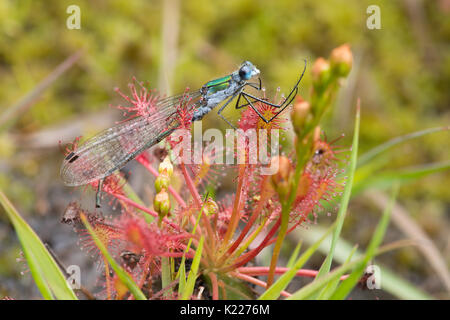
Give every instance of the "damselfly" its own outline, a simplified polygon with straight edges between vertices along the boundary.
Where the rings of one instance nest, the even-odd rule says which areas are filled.
[[[62,179],[67,186],[78,186],[87,184],[99,180],[96,204],[98,208],[103,179],[122,167],[128,162],[147,149],[158,143],[167,137],[181,125],[177,117],[178,107],[184,101],[189,101],[189,107],[192,112],[192,121],[200,120],[220,103],[225,102],[218,111],[218,115],[230,125],[234,127],[222,114],[223,109],[237,96],[235,108],[238,109],[249,106],[254,110],[263,121],[270,122],[280,114],[294,99],[298,91],[298,87],[306,69],[306,61],[302,74],[289,94],[280,104],[275,104],[244,91],[245,87],[251,87],[257,90],[262,90],[260,77],[258,82],[250,82],[249,80],[259,75],[259,70],[250,62],[246,61],[235,71],[229,75],[207,82],[201,89],[181,95],[163,98],[157,100],[155,110],[147,115],[133,118],[101,132],[88,140],[64,159],[60,172]],[[259,101],[279,109],[279,112],[269,119],[265,118],[253,104]]]

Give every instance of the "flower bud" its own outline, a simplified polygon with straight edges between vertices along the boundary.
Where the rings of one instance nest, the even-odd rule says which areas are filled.
[[[170,206],[169,195],[165,190],[162,190],[162,191],[155,195],[154,202],[153,201],[154,210],[159,213],[160,220],[168,214],[170,210],[171,204]]]
[[[290,182],[293,172],[293,168],[288,158],[283,156],[278,156],[271,159],[271,167],[276,167],[278,163],[278,170],[275,174],[271,176],[271,184],[275,191],[279,194],[280,198],[284,198],[288,195],[290,187]]]
[[[166,156],[163,162],[160,163],[158,172],[161,174],[165,173],[169,178],[172,176],[173,172],[173,166],[168,156]]]
[[[315,87],[321,87],[325,85],[328,81],[330,77],[330,65],[328,61],[321,57],[319,57],[314,63],[312,70],[313,83]]]
[[[308,192],[310,188],[311,184],[311,179],[309,175],[307,174],[303,174],[300,179],[299,182],[296,193],[296,197],[299,198],[297,197],[303,198]]]
[[[339,77],[343,77],[347,76],[350,72],[352,67],[353,57],[349,44],[344,44],[332,50],[330,57],[330,61],[331,67],[333,71]]]
[[[297,98],[292,111],[291,115],[291,119],[293,126],[294,129],[296,133],[300,133],[303,128],[306,119],[310,111],[310,104],[299,96],[299,98]]]
[[[157,193],[161,192],[162,189],[168,189],[170,182],[170,178],[164,173],[165,174],[161,174],[156,178],[155,183],[155,188]]]
[[[219,206],[217,204],[212,198],[208,198],[205,204],[204,205],[204,211],[206,215],[212,215],[217,214],[219,210]]]

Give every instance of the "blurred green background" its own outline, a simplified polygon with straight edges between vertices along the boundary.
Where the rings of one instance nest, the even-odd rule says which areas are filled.
[[[53,1],[1,0],[0,5],[0,187],[45,241],[49,242],[67,263],[78,263],[81,256],[73,251],[75,246],[66,226],[59,225],[59,218],[76,192],[63,186],[58,175],[62,158],[58,141],[66,143],[81,135],[86,136],[112,125],[121,113],[107,106],[121,102],[113,88],[118,87],[125,91],[133,76],[149,82],[151,87],[167,94],[181,92],[187,87],[198,88],[207,81],[229,73],[245,60],[250,60],[261,70],[263,83],[271,95],[278,86],[287,94],[302,69],[303,58],[308,60],[308,68],[299,93],[307,99],[311,82],[311,65],[318,56],[327,57],[333,48],[344,43],[350,43],[354,56],[353,70],[341,90],[334,109],[328,114],[324,128],[330,139],[346,132],[347,136],[339,144],[350,145],[356,99],[361,98],[362,113],[360,147],[362,153],[396,136],[432,127],[450,125],[450,18],[450,0],[424,1],[417,0],[385,1],[338,0],[317,1],[309,0],[253,1],[245,0],[211,1],[202,0],[136,1],[115,0],[109,1]],[[402,186],[399,201],[413,223],[433,241],[447,270],[437,272],[416,248],[406,248],[389,255],[385,263],[418,286],[436,297],[448,297],[448,287],[443,282],[450,263],[449,213],[450,209],[450,175],[448,171],[414,180]],[[448,132],[438,132],[400,145],[376,162],[377,169],[397,170],[405,167],[444,162],[450,159]],[[19,275],[16,260],[20,247],[4,215],[0,215],[0,296],[35,297],[29,277]],[[369,240],[380,210],[364,196],[358,196],[352,204],[343,237],[362,246]],[[44,90],[39,85],[60,63],[80,50],[84,54]],[[81,10],[81,29],[69,30],[66,25],[68,5],[78,5]],[[366,25],[368,5],[378,5],[381,11],[381,29],[369,30]],[[388,238],[392,240],[406,238],[400,226],[393,226]],[[206,126],[226,127],[213,114],[205,118]]]

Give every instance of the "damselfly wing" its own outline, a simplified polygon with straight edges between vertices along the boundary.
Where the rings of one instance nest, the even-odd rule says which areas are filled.
[[[84,185],[97,180],[102,179],[110,175],[116,170],[120,169],[129,161],[146,149],[158,143],[179,127],[180,124],[178,116],[179,108],[185,107],[191,109],[186,111],[194,110],[198,105],[201,95],[199,91],[161,99],[156,104],[155,110],[149,110],[148,115],[135,117],[103,131],[88,140],[79,148],[70,153],[64,160],[60,172],[62,178],[65,184],[69,186],[75,186]]]

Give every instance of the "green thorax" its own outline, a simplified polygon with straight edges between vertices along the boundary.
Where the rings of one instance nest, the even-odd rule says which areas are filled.
[[[225,89],[229,87],[231,78],[231,75],[230,75],[210,81],[205,85],[207,89],[208,87],[208,94],[212,94]]]

